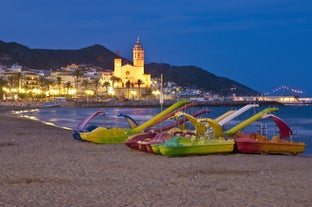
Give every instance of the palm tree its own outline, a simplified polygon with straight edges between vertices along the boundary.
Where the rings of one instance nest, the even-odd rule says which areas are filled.
[[[110,85],[111,84],[107,81],[103,83],[102,86],[103,87],[105,87],[106,95],[108,91],[108,88]]]
[[[10,98],[12,98],[12,91],[11,93],[12,90],[10,89],[14,88],[14,76],[8,76],[8,79],[7,77],[10,91]]]
[[[54,81],[51,79],[45,79],[45,85],[47,86],[47,90],[50,91],[50,86],[53,85],[54,85]]]
[[[121,78],[114,76],[113,75],[110,79],[112,82],[112,86],[114,89],[115,82],[120,82],[121,80]]]
[[[139,91],[139,100],[141,96],[141,88],[140,88],[143,83],[144,82],[140,79],[138,79],[136,84],[138,85]]]
[[[55,81],[51,79],[47,79],[49,78],[45,79],[45,83],[47,87],[47,91],[51,92],[50,91],[50,86],[54,86],[55,85]],[[53,96],[54,98],[54,94],[52,94]]]
[[[72,84],[69,80],[68,82],[64,83],[64,88],[68,89],[67,90],[67,95],[69,95],[69,89],[72,88]]]
[[[46,91],[46,92],[50,90],[50,85],[54,84],[53,83],[53,81],[44,77],[45,76],[39,76],[38,81],[38,83],[40,87],[41,91]]]
[[[14,76],[8,76],[8,79],[7,77],[10,89],[14,87]]]
[[[0,78],[0,100],[4,99],[3,98],[3,87],[6,86],[7,86],[7,81],[5,81],[1,76]]]
[[[60,95],[60,89],[62,82],[62,77],[57,77],[56,79],[56,83],[58,86],[58,90]]]
[[[79,89],[78,91],[78,87],[79,83],[78,85],[79,79],[81,77],[83,77],[84,71],[80,69],[75,70],[72,74],[76,79],[75,80],[75,87],[77,91],[77,95],[78,93]]]
[[[84,79],[81,84],[84,88],[84,91],[86,91],[88,87],[89,83],[90,84],[88,80],[86,79]]]
[[[46,85],[45,81],[46,83],[46,80],[44,76],[39,76],[38,81],[38,83],[42,91],[43,91],[45,85]]]
[[[18,85],[17,89],[18,88],[17,92],[17,96],[19,97],[20,87],[21,87],[22,73],[20,72],[16,72],[15,74],[15,78],[17,82],[17,87]]]
[[[131,83],[129,79],[126,83],[127,92],[127,96],[129,99],[129,90],[131,86]]]
[[[38,83],[42,92],[43,92],[45,87],[47,84],[46,85],[46,80],[44,76],[39,76],[38,81]]]
[[[98,91],[99,81],[100,79],[99,78],[95,78],[94,77],[93,82],[95,89],[96,100],[98,100]]]

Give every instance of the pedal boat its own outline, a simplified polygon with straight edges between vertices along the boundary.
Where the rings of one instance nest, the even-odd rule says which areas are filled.
[[[236,143],[237,150],[242,153],[265,154],[289,154],[296,155],[299,153],[303,153],[305,146],[304,142],[294,142],[292,139],[292,134],[293,134],[291,129],[283,120],[276,116],[272,114],[267,114],[262,117],[265,118],[271,118],[275,123],[279,129],[279,135],[272,136],[272,139],[268,139],[268,137],[258,133],[249,133],[245,134],[243,133],[239,133],[235,134],[234,138]]]

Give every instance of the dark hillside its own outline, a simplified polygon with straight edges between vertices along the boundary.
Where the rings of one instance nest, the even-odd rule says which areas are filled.
[[[88,64],[96,66],[100,66],[104,68],[113,68],[114,59],[117,55],[104,47],[100,45],[95,45],[84,48],[77,50],[62,50],[40,49],[31,49],[25,46],[15,43],[7,43],[0,41],[0,60],[2,64],[9,65],[16,63],[30,68],[41,69],[56,69],[73,63],[78,64]]]
[[[256,95],[260,93],[239,83],[227,78],[217,76],[200,68],[193,66],[172,66],[168,64],[162,64],[152,63],[146,65],[145,69],[146,73],[150,74],[154,77],[160,77],[161,72],[163,75],[164,81],[173,81],[177,83],[177,85],[187,87],[193,88],[202,89],[206,91],[211,91],[215,93],[222,93],[222,95],[228,95],[234,93],[238,95]]]
[[[14,42],[6,43],[0,40],[0,63],[9,66],[16,63],[25,67],[36,69],[44,69],[48,70],[53,69],[59,69],[59,68],[73,63],[78,64],[88,64],[94,66],[100,66],[106,69],[114,70],[114,59],[117,55],[103,46],[97,44],[77,50],[62,50],[40,49],[31,49],[26,46]],[[145,65],[145,73],[150,74],[153,78],[158,77],[163,73],[164,81],[172,81],[176,83],[180,86],[185,87],[201,89],[224,95],[227,95],[235,93],[238,95],[255,95],[259,93],[256,91],[228,78],[220,77],[200,68],[193,66],[172,66],[168,64],[163,64],[151,63]],[[123,61],[130,63],[130,61],[123,58]],[[234,88],[236,90],[230,90]]]

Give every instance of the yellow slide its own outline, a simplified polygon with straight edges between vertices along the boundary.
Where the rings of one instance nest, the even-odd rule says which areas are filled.
[[[278,108],[267,108],[263,110],[249,118],[239,124],[228,130],[224,132],[225,136],[230,136],[234,134],[247,126],[261,118],[264,114],[268,114],[269,113],[278,111]]]
[[[205,131],[206,133],[207,128],[203,123],[203,122],[207,122],[208,123],[211,128],[212,126],[213,132],[215,137],[222,137],[223,133],[223,129],[222,128],[218,123],[217,121],[209,118],[205,118],[197,119],[191,115],[183,112],[178,112],[174,115],[178,117],[183,116],[187,118],[192,124],[196,130],[196,134],[199,135],[204,135]]]
[[[189,103],[191,101],[183,100],[177,102],[147,121],[137,127],[131,129],[119,128],[110,128],[110,129],[102,127],[99,127],[90,132],[80,132],[75,136],[79,136],[83,140],[101,144],[119,144],[124,143],[128,136],[132,134],[138,133],[142,131],[172,111],[185,104]]]
[[[191,102],[187,100],[182,100],[180,101],[179,101],[169,107],[152,118],[135,128],[128,130],[128,133],[131,134],[137,133],[144,130],[145,129],[151,126],[157,121],[165,116],[172,111],[185,104],[186,104]]]

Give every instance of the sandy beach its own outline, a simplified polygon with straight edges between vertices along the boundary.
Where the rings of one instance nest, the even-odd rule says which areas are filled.
[[[307,206],[312,206],[312,157],[281,155],[255,155],[237,154],[198,156],[175,158],[169,158],[133,150],[123,145],[102,145],[74,140],[71,131],[45,125],[39,122],[19,118],[11,117],[9,111],[1,109],[0,114],[0,162],[1,166],[0,181],[0,206],[121,206],[194,206]]]

